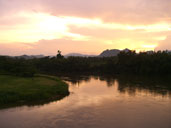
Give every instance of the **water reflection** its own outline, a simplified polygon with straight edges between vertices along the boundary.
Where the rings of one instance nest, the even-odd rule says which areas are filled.
[[[53,102],[40,106],[34,106],[30,107],[26,106],[6,109],[0,111],[0,128],[116,128],[170,128],[171,110],[170,85],[168,81],[168,83],[164,80],[153,78],[134,77],[130,76],[76,76],[72,77],[66,76],[68,77],[60,77],[70,84],[69,85],[70,95],[59,101]]]
[[[86,82],[86,83],[90,82],[91,79],[103,81],[105,81],[108,87],[115,86],[117,82],[118,85],[118,88],[117,88],[120,93],[127,93],[130,95],[134,95],[139,92],[149,93],[155,95],[167,96],[171,97],[171,81],[170,77],[165,77],[153,76],[125,76],[121,75],[123,76],[76,76],[60,77],[63,79],[72,83],[72,85],[76,85],[78,86]]]

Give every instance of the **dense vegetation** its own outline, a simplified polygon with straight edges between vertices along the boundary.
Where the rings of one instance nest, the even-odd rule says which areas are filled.
[[[35,72],[36,73],[54,74],[59,73],[97,73],[118,74],[122,73],[143,74],[171,74],[171,55],[169,52],[165,51],[161,52],[162,51],[147,53],[148,52],[135,53],[135,51],[130,51],[128,52],[121,52],[117,55],[119,56],[111,57],[72,57],[64,58],[60,53],[55,57],[48,57],[33,59],[24,59],[20,58],[10,57],[1,56],[0,59],[0,73],[3,74],[14,74],[20,76],[33,76]]]
[[[59,99],[69,94],[68,89],[68,85],[57,78],[56,77],[46,76],[35,76],[34,78],[30,78],[14,76],[4,75],[0,75],[0,106],[8,104],[14,104],[12,103],[22,104],[34,102],[43,102],[47,100],[54,100]]]

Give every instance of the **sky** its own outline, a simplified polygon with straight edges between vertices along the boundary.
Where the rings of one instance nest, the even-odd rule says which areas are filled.
[[[123,49],[127,48],[138,51],[159,50],[171,50],[171,0],[0,0],[0,55],[24,55],[22,54],[35,55],[41,54],[48,55],[56,55],[57,50],[61,50],[62,54],[77,53],[99,55],[103,50],[110,49]]]

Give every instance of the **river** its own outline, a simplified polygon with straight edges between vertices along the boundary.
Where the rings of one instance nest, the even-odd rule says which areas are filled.
[[[123,77],[116,77],[82,76],[83,77],[77,76],[79,77],[62,77],[69,85],[70,95],[66,97],[59,101],[55,101],[42,105],[26,106],[22,106],[10,108],[2,109],[0,111],[0,128],[171,128],[171,90],[167,88],[169,83],[164,84],[167,82],[163,80],[159,81],[156,79],[146,78],[148,79],[137,78],[131,79],[133,78],[125,76]]]

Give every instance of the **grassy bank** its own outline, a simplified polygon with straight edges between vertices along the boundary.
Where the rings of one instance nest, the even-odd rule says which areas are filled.
[[[33,102],[38,102],[50,100],[59,99],[63,97],[68,95],[69,93],[68,89],[68,85],[60,80],[60,79],[51,76],[37,75],[35,77],[29,78],[13,76],[5,75],[0,75],[0,105],[17,104],[21,104]]]

